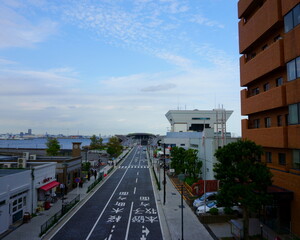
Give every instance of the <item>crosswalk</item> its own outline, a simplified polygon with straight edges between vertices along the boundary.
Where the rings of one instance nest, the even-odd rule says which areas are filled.
[[[119,168],[125,168],[123,169],[130,168],[149,168],[149,166],[147,165],[142,165],[144,166],[138,165],[132,165],[128,166],[119,166]]]

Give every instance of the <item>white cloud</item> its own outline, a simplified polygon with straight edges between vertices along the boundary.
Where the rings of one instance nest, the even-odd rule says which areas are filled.
[[[43,19],[36,23],[30,21],[25,17],[20,14],[12,8],[2,5],[0,8],[0,29],[1,27],[0,36],[0,48],[17,47],[31,47],[35,44],[43,41],[53,34],[57,33],[57,23],[54,21]],[[18,1],[14,1],[15,5],[11,4],[12,6],[16,6],[20,7],[23,5],[17,5]]]

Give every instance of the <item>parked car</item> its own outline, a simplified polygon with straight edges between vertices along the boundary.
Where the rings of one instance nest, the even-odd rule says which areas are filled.
[[[210,202],[208,201],[216,200],[216,198],[217,192],[206,192],[206,193],[201,196],[201,197],[194,200],[193,205],[194,208],[198,208],[200,206],[204,205],[205,202]]]
[[[204,205],[198,207],[196,211],[197,216],[198,215],[202,214],[206,212],[207,213],[213,208],[217,208],[219,214],[224,214],[224,211],[225,207],[219,206],[218,206],[216,201],[211,201],[207,203],[206,206]],[[242,208],[239,206],[234,206],[230,208],[236,213],[241,214],[242,214]]]

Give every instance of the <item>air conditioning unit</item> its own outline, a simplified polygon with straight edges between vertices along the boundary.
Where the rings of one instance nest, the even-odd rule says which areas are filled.
[[[24,157],[27,161],[29,158],[29,152],[24,152],[23,155],[23,159]]]
[[[36,160],[36,155],[30,155],[29,159],[32,160]]]
[[[26,159],[24,158],[18,158],[17,165],[18,168],[26,168]]]

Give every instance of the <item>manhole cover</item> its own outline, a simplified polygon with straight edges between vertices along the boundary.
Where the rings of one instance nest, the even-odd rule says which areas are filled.
[[[171,193],[172,195],[176,195],[176,193]]]

